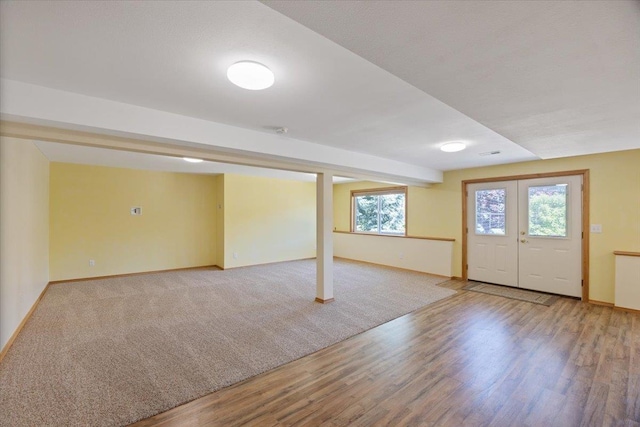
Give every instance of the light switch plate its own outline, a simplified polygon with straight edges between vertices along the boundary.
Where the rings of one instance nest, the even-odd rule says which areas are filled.
[[[602,233],[602,225],[600,224],[591,224],[590,227],[590,231],[593,233]]]

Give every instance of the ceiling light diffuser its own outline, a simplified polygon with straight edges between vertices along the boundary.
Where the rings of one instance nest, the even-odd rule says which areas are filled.
[[[191,163],[199,163],[203,162],[203,159],[194,158],[184,157],[183,156],[183,160],[184,160]]]
[[[440,147],[441,151],[446,152],[456,152],[464,150],[466,148],[466,144],[461,142],[450,142],[452,143],[447,143],[443,145]]]
[[[230,66],[227,72],[227,76],[230,81],[239,87],[250,90],[262,90],[270,87],[275,83],[274,73],[268,68],[262,64],[252,61],[240,61]]]

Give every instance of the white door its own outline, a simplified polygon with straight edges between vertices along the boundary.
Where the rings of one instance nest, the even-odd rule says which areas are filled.
[[[513,286],[518,286],[518,246],[517,193],[518,189],[517,181],[493,182],[492,183],[472,184],[468,186],[468,213],[467,217],[468,246],[468,276],[470,280]]]
[[[570,296],[580,297],[582,293],[581,251],[582,247],[582,214],[581,210],[582,188],[581,175],[564,177],[523,180],[518,182],[519,206],[519,228],[520,232],[519,251],[519,287]]]
[[[572,296],[580,297],[582,292],[581,254],[582,250],[582,187],[581,176],[568,176],[468,185],[467,243],[468,279]]]

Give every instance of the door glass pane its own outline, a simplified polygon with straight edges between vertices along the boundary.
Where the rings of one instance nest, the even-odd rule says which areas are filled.
[[[506,189],[503,188],[499,189],[478,190],[475,192],[476,202],[476,211],[475,215],[476,219],[476,234],[489,235],[506,235],[506,229],[505,219],[506,209]]]
[[[537,186],[529,187],[528,194],[528,234],[531,236],[554,237],[567,237],[567,184],[557,184],[559,185]]]

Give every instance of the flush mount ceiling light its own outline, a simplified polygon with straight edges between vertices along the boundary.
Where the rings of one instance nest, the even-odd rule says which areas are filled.
[[[451,142],[445,144],[440,147],[440,150],[444,152],[456,152],[464,150],[466,148],[466,144],[461,142]]]
[[[230,81],[239,87],[250,90],[262,90],[271,87],[275,82],[274,74],[271,70],[262,64],[252,61],[240,61],[230,66],[227,72],[227,76]]]
[[[199,163],[203,162],[203,159],[194,158],[184,157],[183,156],[183,160],[184,160],[191,163]]]

